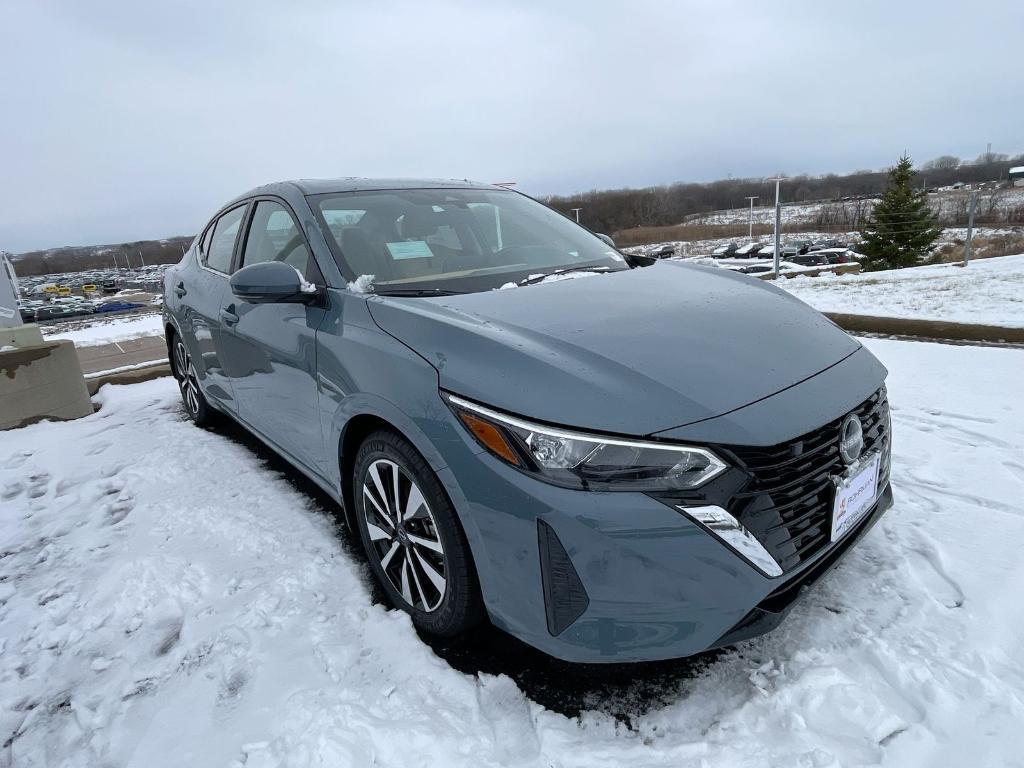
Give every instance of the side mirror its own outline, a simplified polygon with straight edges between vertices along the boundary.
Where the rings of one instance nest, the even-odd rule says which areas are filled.
[[[595,233],[598,238],[599,238],[608,245],[613,248],[617,247],[616,246],[614,240],[609,236],[607,234]]]
[[[241,300],[251,303],[311,303],[317,299],[319,292],[316,287],[306,282],[295,268],[286,263],[274,261],[254,264],[244,267],[231,276],[229,283],[233,294]]]
[[[647,267],[657,263],[658,259],[657,257],[649,256],[638,254],[633,254],[623,253],[622,255],[626,260],[627,264],[632,268]]]

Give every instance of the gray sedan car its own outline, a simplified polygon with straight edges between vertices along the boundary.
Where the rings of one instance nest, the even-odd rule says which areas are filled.
[[[424,632],[451,637],[485,619],[554,657],[577,662],[643,661],[685,656],[765,632],[779,622],[806,587],[819,580],[892,504],[886,370],[863,346],[817,312],[769,284],[721,269],[625,256],[600,237],[525,195],[499,187],[464,182],[344,179],[271,184],[246,193],[218,210],[180,262],[166,271],[164,316],[169,355],[189,416],[201,426],[220,413],[238,421],[331,495],[360,536],[373,573],[391,600]]]

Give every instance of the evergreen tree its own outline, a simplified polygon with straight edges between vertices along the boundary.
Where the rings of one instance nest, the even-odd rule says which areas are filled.
[[[870,215],[862,233],[861,252],[869,259],[863,266],[868,270],[889,269],[916,266],[942,233],[937,227],[935,216],[928,207],[926,192],[913,189],[914,172],[911,159],[905,154],[890,171],[886,188]]]

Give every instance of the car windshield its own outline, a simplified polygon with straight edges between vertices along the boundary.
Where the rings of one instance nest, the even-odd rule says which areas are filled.
[[[410,189],[328,194],[310,197],[343,273],[351,280],[366,275],[374,275],[374,290],[379,293],[471,292],[496,288],[510,282],[518,282],[563,270],[620,270],[629,268],[621,255],[598,237],[547,207],[523,195],[505,190],[471,189]]]

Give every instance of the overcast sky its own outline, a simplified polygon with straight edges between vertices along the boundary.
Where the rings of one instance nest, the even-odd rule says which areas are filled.
[[[221,202],[262,182],[299,177],[366,176],[463,177],[486,182],[513,181],[531,195],[728,177],[888,167],[905,148],[920,162],[943,153],[975,158],[990,141],[994,151],[1024,152],[1023,1],[827,2],[550,2],[185,2],[0,0],[0,251],[193,234]]]

